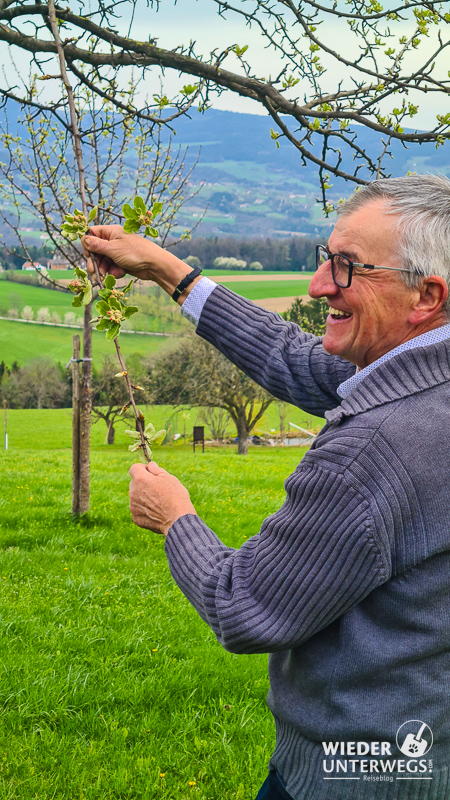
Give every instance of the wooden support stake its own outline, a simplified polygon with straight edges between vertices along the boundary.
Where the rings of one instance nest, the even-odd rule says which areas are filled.
[[[80,345],[80,339],[79,335],[73,335],[72,388],[72,406],[73,410],[72,421],[72,514],[80,514],[80,380],[79,371]]]
[[[80,501],[79,514],[89,511],[90,489],[90,437],[92,402],[92,327],[90,323],[92,311],[92,302],[84,308],[83,352],[82,373],[82,381],[80,397]]]

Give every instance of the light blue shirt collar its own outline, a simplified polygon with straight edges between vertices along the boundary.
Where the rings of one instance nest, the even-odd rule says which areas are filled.
[[[338,394],[343,398],[347,397],[348,395],[366,376],[380,365],[396,355],[410,349],[431,345],[442,341],[450,337],[450,323],[449,323],[420,335],[402,344],[385,354],[369,365],[361,370],[358,369],[355,374],[340,385],[337,390]]]

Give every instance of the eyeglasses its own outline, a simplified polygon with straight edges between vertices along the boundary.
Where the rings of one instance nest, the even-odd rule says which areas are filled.
[[[331,272],[333,281],[339,288],[349,288],[352,281],[353,271],[354,267],[368,269],[383,269],[407,272],[413,272],[413,270],[360,263],[351,261],[349,258],[339,254],[331,254],[325,246],[321,245],[316,245],[316,269],[329,261],[331,262]]]

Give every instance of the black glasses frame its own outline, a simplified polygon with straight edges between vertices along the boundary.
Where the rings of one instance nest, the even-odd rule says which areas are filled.
[[[347,257],[339,254],[333,254],[323,245],[316,245],[316,270],[328,261],[331,263],[331,271],[333,282],[340,288],[349,288],[352,282],[353,270],[354,267],[369,269],[370,270],[379,269],[408,272],[415,272],[415,270],[409,270],[405,268],[396,268],[364,263],[354,262]],[[348,266],[348,279],[347,283],[340,283],[336,278],[336,272],[335,259],[339,258],[341,262],[345,262]]]

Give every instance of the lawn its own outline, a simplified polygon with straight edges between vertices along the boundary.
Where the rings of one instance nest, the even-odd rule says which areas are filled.
[[[0,320],[0,361],[4,361],[10,366],[16,359],[22,367],[34,358],[46,356],[57,362],[66,364],[72,356],[72,342],[74,334],[78,334],[82,337],[82,330],[71,328],[57,327],[4,320]],[[132,353],[138,353],[143,355],[158,352],[163,348],[174,346],[179,342],[175,337],[147,336],[127,333],[120,336],[120,344],[124,357]],[[100,366],[105,355],[115,355],[114,345],[106,340],[104,333],[93,330],[93,357],[95,366]]]
[[[183,800],[252,800],[266,773],[267,762],[274,743],[273,724],[264,702],[268,688],[266,655],[238,656],[225,652],[172,581],[160,537],[135,527],[129,517],[127,494],[130,455],[122,445],[103,447],[100,426],[93,427],[91,512],[79,521],[70,517],[70,411],[8,411],[10,450],[0,452],[2,475],[0,623],[4,643],[0,689],[0,795],[3,800],[79,798],[85,800],[112,798]],[[264,518],[282,505],[284,497],[283,481],[305,451],[297,448],[253,449],[248,457],[238,457],[232,448],[192,453],[191,446],[162,446],[157,453],[158,462],[184,480],[198,512],[228,545],[236,547],[257,531]]]
[[[277,280],[260,282],[254,281],[231,282],[233,283],[224,282],[223,285],[241,296],[251,300],[260,300],[275,297],[280,298],[285,297],[304,296],[308,294],[309,281],[303,279],[278,281]]]
[[[72,304],[73,295],[69,292],[61,292],[42,287],[32,286],[4,280],[0,280],[0,308],[4,317],[8,309],[15,308],[20,312],[24,306],[29,306],[36,312],[39,308],[44,307],[48,308],[50,313],[57,312],[62,318],[66,312],[75,311],[77,316],[82,315],[82,310],[72,308]]]

